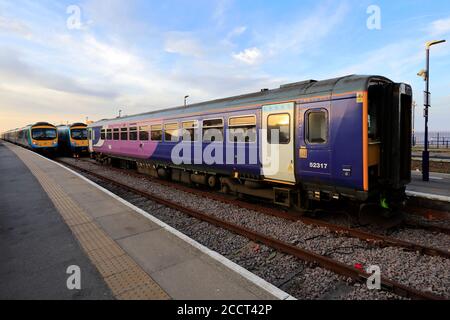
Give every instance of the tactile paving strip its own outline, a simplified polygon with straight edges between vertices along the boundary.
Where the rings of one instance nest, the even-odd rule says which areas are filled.
[[[17,147],[12,147],[11,149],[24,163],[30,170],[40,183],[71,230],[92,262],[96,267],[113,293],[116,298],[122,300],[165,300],[170,299],[169,295],[129,256],[123,251],[121,247],[102,230],[77,203],[74,202],[62,189],[58,187],[57,183],[44,172],[35,162],[40,159],[27,151]]]

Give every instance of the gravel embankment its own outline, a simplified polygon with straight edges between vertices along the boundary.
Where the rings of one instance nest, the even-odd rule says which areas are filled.
[[[432,257],[413,252],[406,252],[399,248],[374,248],[362,240],[338,236],[325,229],[309,226],[299,222],[293,223],[280,218],[269,216],[253,211],[222,203],[170,188],[144,178],[139,178],[85,162],[78,162],[78,165],[109,177],[113,176],[116,180],[142,190],[148,191],[164,198],[201,211],[293,244],[351,265],[359,263],[364,266],[377,265],[381,267],[382,275],[423,291],[428,291],[450,297],[450,260],[437,257]],[[277,253],[266,247],[250,243],[248,240],[194,219],[172,210],[155,205],[141,199],[124,195],[126,199],[147,211],[208,247],[222,254],[272,283],[287,291],[298,298],[313,299],[327,298],[350,299],[387,299],[397,297],[385,292],[369,291],[365,286],[347,285],[345,279],[321,268],[312,268],[296,258]],[[423,237],[423,230],[419,233],[414,233],[418,230],[410,230],[408,236],[399,232],[400,236],[409,237],[408,241],[416,241],[422,244],[427,239],[437,247],[448,242],[450,237],[444,235]],[[438,244],[438,237],[442,239]]]

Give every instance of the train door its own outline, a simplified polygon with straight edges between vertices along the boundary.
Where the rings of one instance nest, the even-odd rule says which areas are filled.
[[[261,143],[262,155],[261,159],[263,164],[263,175],[266,180],[270,180],[293,184],[296,182],[294,168],[294,145],[295,141],[294,136],[295,111],[294,113],[295,103],[287,103],[263,106],[262,119],[262,139]]]
[[[95,132],[92,128],[88,128],[88,146],[89,152],[93,153],[93,142],[95,139]]]
[[[323,181],[330,177],[332,170],[330,142],[330,112],[329,103],[316,103],[312,104],[299,106],[298,115],[299,120],[298,149],[299,154],[298,171],[301,177],[306,177],[310,181],[318,180]]]

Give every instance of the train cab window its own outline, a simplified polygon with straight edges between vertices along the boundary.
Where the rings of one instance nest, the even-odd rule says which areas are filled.
[[[129,140],[132,141],[136,141],[138,140],[138,136],[137,127],[130,127],[129,136]]]
[[[71,132],[71,138],[75,140],[86,140],[87,138],[87,129],[83,128],[84,129],[72,129]]]
[[[154,141],[162,141],[162,125],[152,125],[151,128],[151,140]]]
[[[117,141],[120,140],[120,133],[118,128],[114,129],[113,130],[113,140]]]
[[[55,129],[47,128],[40,128],[36,129],[32,129],[32,139],[37,140],[52,140],[56,138],[57,138],[57,132]]]
[[[244,116],[242,117],[234,117],[229,119],[229,133],[228,131],[229,138],[229,142],[238,143],[252,143],[256,142],[257,131],[256,126],[256,116]]]
[[[127,141],[128,139],[128,128],[121,128],[121,134],[120,132],[121,140],[123,141]]]
[[[103,129],[101,131],[101,140],[106,140],[106,131],[107,130]]]
[[[168,142],[178,142],[179,140],[178,132],[179,130],[178,123],[172,123],[170,124],[165,124],[164,128],[165,134],[165,141]]]
[[[142,141],[148,141],[149,139],[149,126],[140,126],[139,129],[139,140]]]
[[[106,136],[106,140],[112,140],[112,129],[107,129],[106,134],[107,132]]]
[[[223,119],[213,119],[209,120],[204,120],[203,123],[203,141],[206,142],[221,142],[223,141],[224,131],[224,123]]]
[[[267,135],[269,144],[289,144],[291,139],[290,134],[290,114],[275,114],[268,116],[268,123],[267,130],[268,130]]]
[[[328,130],[327,111],[313,111],[307,113],[307,117],[306,140],[309,144],[324,144],[327,142]]]
[[[198,121],[190,121],[188,122],[183,122],[182,125],[183,130],[182,135],[183,142],[184,141],[198,141],[198,134],[197,130],[199,126],[198,125]]]

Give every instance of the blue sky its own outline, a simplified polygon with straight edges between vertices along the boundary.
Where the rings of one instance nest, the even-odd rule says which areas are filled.
[[[413,86],[417,103],[416,122],[418,131],[423,127],[422,109],[424,81],[415,74],[424,67],[424,42],[433,39],[450,39],[450,4],[449,0],[421,1],[331,1],[194,0],[188,1],[109,0],[53,1],[0,0],[0,131],[25,125],[36,121],[47,120],[55,123],[81,121],[88,117],[92,120],[115,116],[121,108],[125,114],[133,114],[182,104],[184,95],[190,94],[190,103],[276,87],[280,84],[308,79],[324,79],[350,74],[380,74],[398,82],[406,82]],[[432,105],[430,125],[433,130],[450,130],[450,43],[432,48],[431,73]],[[367,7],[377,5],[381,11],[381,30],[367,29]],[[68,28],[67,21],[72,16],[66,12],[70,5],[77,5],[81,11],[81,28]]]

